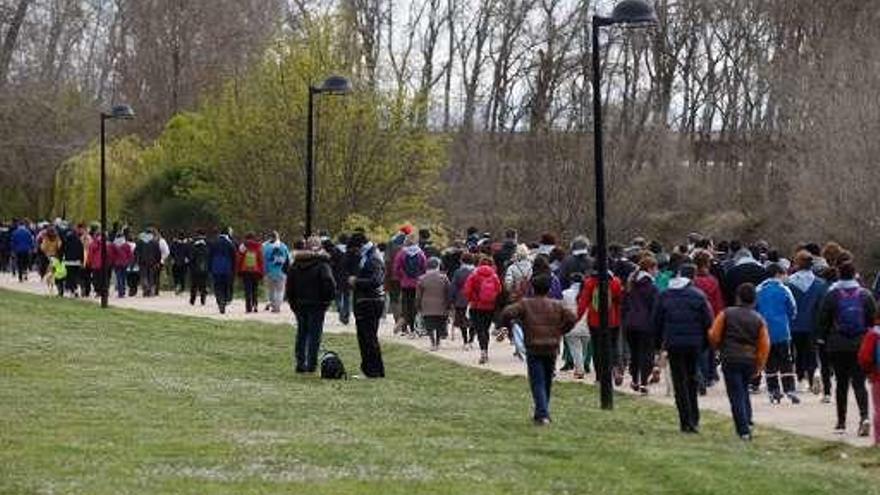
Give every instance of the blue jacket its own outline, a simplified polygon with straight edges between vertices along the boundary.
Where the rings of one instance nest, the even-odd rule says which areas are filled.
[[[233,275],[235,270],[236,249],[235,245],[228,236],[221,235],[209,245],[210,272],[214,275]]]
[[[828,284],[822,278],[815,276],[811,270],[803,270],[792,275],[786,284],[791,291],[797,305],[797,314],[791,325],[791,334],[815,334],[817,320],[821,303],[828,289]]]
[[[757,300],[756,309],[766,321],[768,328],[771,345],[791,340],[791,325],[797,314],[797,305],[792,293],[784,283],[777,279],[768,279],[760,284],[757,289]]]
[[[33,251],[35,248],[35,242],[33,234],[23,225],[21,225],[13,231],[11,238],[11,244],[12,252],[17,253],[25,253]]]
[[[263,245],[264,267],[264,271],[267,277],[273,280],[280,280],[284,278],[286,274],[285,268],[289,265],[290,257],[290,253],[289,249],[284,243],[279,241],[277,244],[273,242],[265,242]]]
[[[701,350],[706,346],[708,333],[713,321],[711,308],[705,295],[688,280],[680,278],[676,278],[670,281],[669,288],[659,296],[653,312],[654,325],[658,333],[662,336],[664,348],[668,350]]]

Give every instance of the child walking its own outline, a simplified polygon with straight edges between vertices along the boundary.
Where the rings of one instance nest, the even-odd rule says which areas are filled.
[[[871,385],[871,401],[873,409],[874,446],[880,446],[880,358],[880,325],[876,325],[867,333],[862,342],[858,356],[859,365],[869,378]]]

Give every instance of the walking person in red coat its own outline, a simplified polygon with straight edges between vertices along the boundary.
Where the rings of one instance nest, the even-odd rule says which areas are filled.
[[[239,248],[236,263],[236,271],[242,279],[245,293],[245,299],[246,313],[257,312],[258,308],[258,291],[260,282],[264,275],[264,259],[262,245],[257,239],[253,232],[249,232],[245,237],[244,241]]]
[[[469,304],[472,327],[476,333],[481,352],[479,364],[486,364],[488,360],[489,329],[493,321],[497,300],[501,293],[502,288],[500,280],[496,272],[493,259],[486,255],[480,260],[478,268],[472,273],[465,283],[464,294]]]

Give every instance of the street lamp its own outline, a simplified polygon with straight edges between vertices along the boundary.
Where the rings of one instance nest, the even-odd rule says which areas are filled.
[[[305,239],[311,237],[313,231],[314,207],[315,174],[313,153],[314,143],[314,97],[319,94],[338,95],[345,95],[351,92],[350,82],[345,77],[337,76],[329,76],[320,87],[309,85],[308,104],[306,178],[306,208]]]
[[[108,308],[109,280],[109,265],[107,257],[107,243],[106,192],[106,169],[105,146],[105,122],[108,120],[130,120],[134,118],[134,112],[130,106],[126,105],[117,105],[112,107],[109,113],[101,112],[100,117],[100,218],[102,236],[101,245],[101,253],[102,265],[100,274],[103,291],[101,295],[101,308]]]
[[[596,221],[598,288],[599,334],[597,354],[599,358],[596,363],[600,381],[600,400],[602,409],[613,409],[613,388],[610,365],[611,356],[610,339],[608,332],[609,308],[609,285],[607,244],[605,220],[605,193],[602,130],[601,71],[599,52],[599,29],[606,26],[621,25],[628,27],[650,27],[658,23],[653,6],[643,0],[623,0],[614,8],[610,17],[594,15],[592,19],[592,79],[594,114],[594,142]]]

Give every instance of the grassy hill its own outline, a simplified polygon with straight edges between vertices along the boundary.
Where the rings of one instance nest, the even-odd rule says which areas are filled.
[[[292,374],[290,360],[292,329],[278,325],[230,323],[120,310],[101,311],[96,305],[0,291],[0,493],[74,493],[97,494],[146,493],[236,494],[291,493],[316,494],[516,493],[541,494],[607,493],[742,494],[880,493],[880,454],[817,441],[759,427],[753,444],[744,444],[734,437],[729,419],[706,413],[701,436],[679,435],[674,410],[634,398],[619,396],[615,412],[599,411],[594,388],[571,384],[557,385],[553,405],[555,423],[546,429],[530,425],[530,401],[525,380],[458,366],[405,347],[385,346],[387,380],[330,382]],[[340,352],[350,371],[356,371],[359,360],[354,335],[328,337],[326,346]]]

